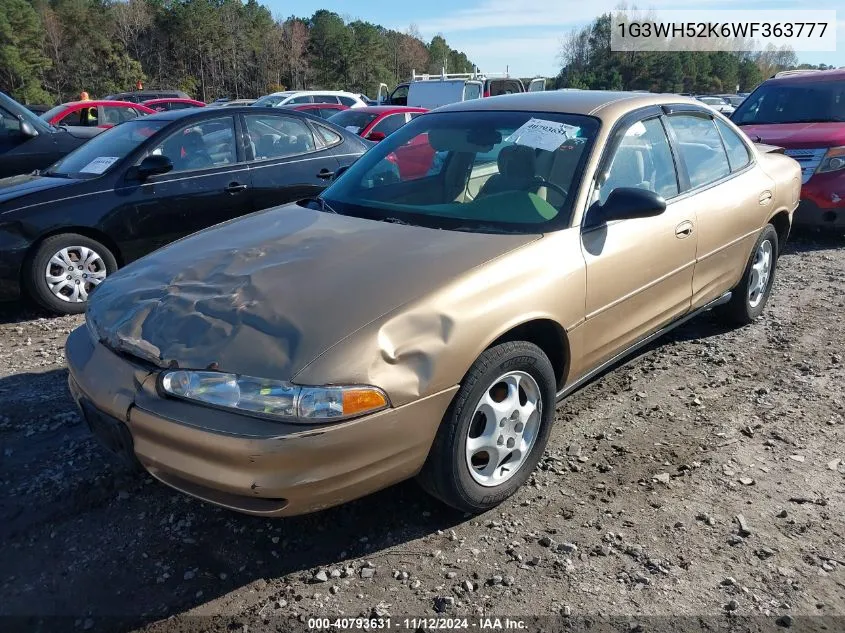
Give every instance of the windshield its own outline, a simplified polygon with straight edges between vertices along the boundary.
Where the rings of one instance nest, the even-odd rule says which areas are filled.
[[[567,226],[583,170],[599,125],[597,120],[586,116],[555,113],[496,111],[437,112],[416,118],[368,151],[321,196],[333,212],[383,221],[463,231],[538,233]]]
[[[151,136],[170,122],[168,121],[131,120],[120,124],[96,136],[72,152],[45,171],[43,175],[73,178],[94,178],[103,174],[132,152]]]
[[[273,95],[269,95],[261,98],[255,101],[252,105],[259,107],[274,107],[283,101],[293,93],[286,93],[288,94]]]
[[[763,84],[745,100],[731,117],[734,122],[740,125],[809,122],[845,122],[845,81],[808,82],[802,81],[788,84],[780,83]]]
[[[356,134],[360,134],[369,124],[377,118],[378,114],[358,111],[355,109],[340,111],[328,118],[337,125],[346,129]]]

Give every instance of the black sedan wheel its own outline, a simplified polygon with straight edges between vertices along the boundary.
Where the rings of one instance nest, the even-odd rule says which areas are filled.
[[[82,235],[69,233],[49,237],[41,243],[31,260],[26,281],[28,291],[35,300],[46,309],[57,313],[74,314],[84,312],[90,293],[110,274],[117,270],[117,263],[114,256],[103,244]]]

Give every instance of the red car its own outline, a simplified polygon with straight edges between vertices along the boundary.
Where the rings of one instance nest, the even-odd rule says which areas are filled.
[[[203,107],[207,106],[204,102],[187,98],[160,98],[148,100],[143,102],[144,105],[158,112],[162,111],[183,109],[197,107]]]
[[[382,140],[414,118],[426,112],[426,109],[406,106],[369,106],[351,109],[330,118],[332,122],[366,139],[376,142]]]
[[[53,125],[79,126],[109,128],[122,122],[156,112],[145,105],[128,102],[104,100],[96,101],[90,100],[65,103],[55,107],[41,115],[40,118]]]
[[[786,154],[798,161],[802,169],[801,203],[794,216],[794,224],[815,227],[845,228],[845,69],[838,70],[785,73],[762,83],[737,109],[731,116],[732,121],[743,129],[752,141],[784,147]]]
[[[335,103],[308,103],[304,104],[289,104],[279,107],[299,111],[303,111],[322,118],[327,119],[335,115],[340,111],[349,110],[348,106]]]

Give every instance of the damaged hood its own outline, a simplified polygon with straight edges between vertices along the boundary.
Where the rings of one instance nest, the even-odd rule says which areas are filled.
[[[291,204],[221,224],[169,245],[113,274],[92,295],[86,318],[96,337],[111,347],[163,367],[204,368],[286,381],[329,347],[398,306],[424,296],[450,280],[494,258],[537,239],[539,235],[483,234],[440,230],[341,216]]]

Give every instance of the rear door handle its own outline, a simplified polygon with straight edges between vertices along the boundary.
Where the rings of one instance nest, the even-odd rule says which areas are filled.
[[[686,221],[676,226],[675,234],[679,239],[683,239],[689,236],[693,233],[693,223],[690,221]]]
[[[773,196],[772,192],[767,190],[761,193],[758,200],[760,205],[768,205],[771,201]]]
[[[235,182],[232,182],[224,189],[227,193],[234,194],[238,193],[247,189],[247,184]]]
[[[321,179],[329,179],[333,177],[335,173],[335,172],[330,170],[326,168],[323,168],[318,172],[317,177]]]

